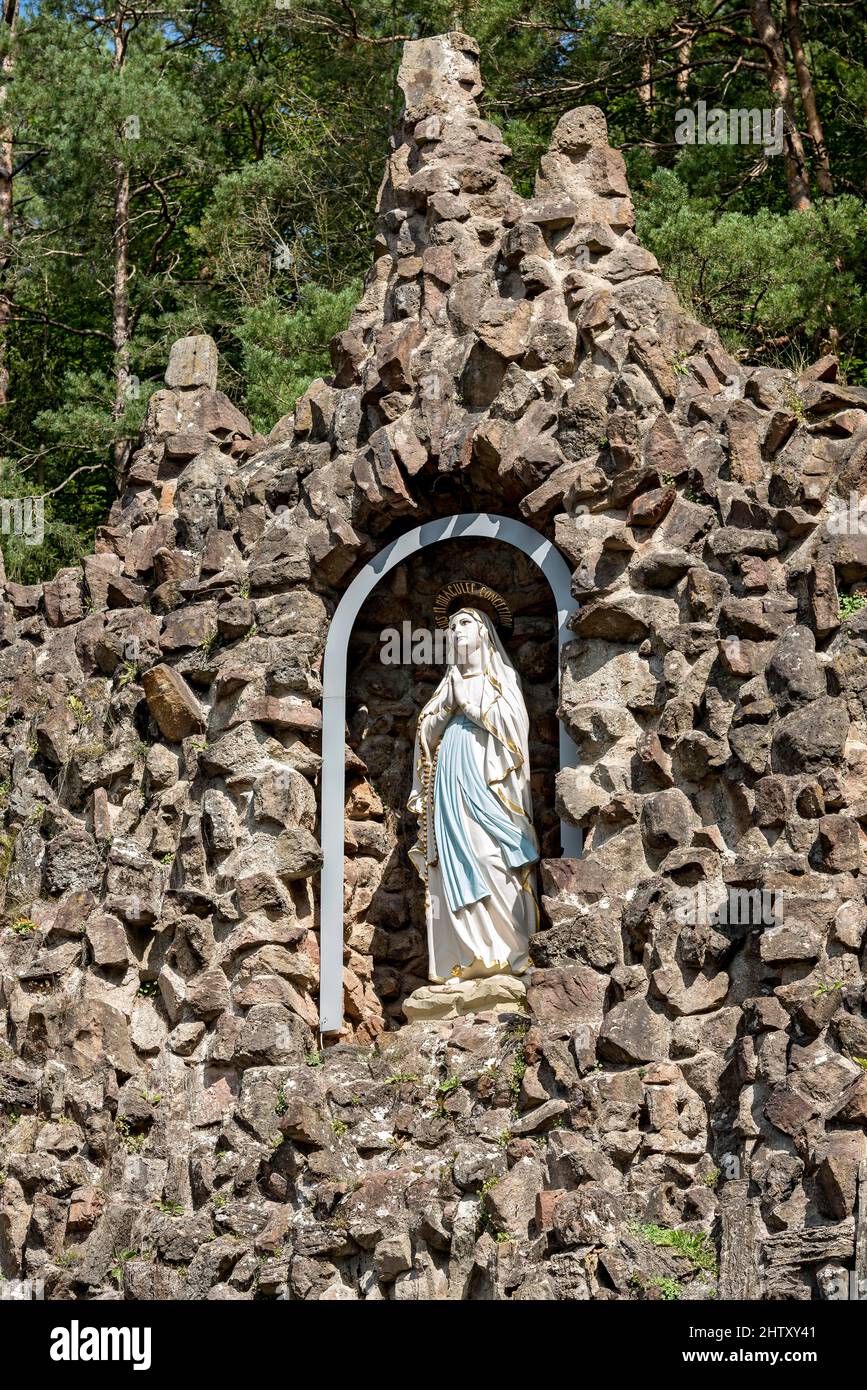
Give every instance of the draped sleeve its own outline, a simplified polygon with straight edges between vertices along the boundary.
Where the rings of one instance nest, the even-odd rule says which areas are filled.
[[[532,822],[532,809],[528,746],[529,722],[525,704],[516,678],[507,678],[500,682],[491,671],[487,671],[481,699],[470,699],[463,705],[466,715],[482,728],[487,735],[484,756],[484,775],[488,785],[512,815]]]

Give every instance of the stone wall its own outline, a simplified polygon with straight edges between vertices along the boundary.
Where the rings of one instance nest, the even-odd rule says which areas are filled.
[[[799,376],[736,362],[683,308],[636,237],[622,157],[609,147],[602,112],[582,107],[559,121],[529,200],[510,187],[500,133],[478,115],[478,48],[454,34],[407,45],[400,78],[407,105],[381,190],[375,262],[348,330],[333,343],[334,380],[317,382],[263,440],[217,388],[217,355],[207,338],[177,343],[122,490],[91,557],[42,586],[4,585],[0,629],[5,925],[0,938],[0,1273],[44,1276],[52,1298],[603,1298],[816,1297],[836,1268],[867,1278],[865,907],[861,871],[867,776],[865,540],[834,508],[860,490],[867,457],[867,393],[842,385],[830,357]],[[581,768],[556,776],[556,810],[586,830],[585,858],[542,863],[546,929],[535,938],[527,1017],[484,1015],[397,1028],[372,921],[351,910],[346,951],[346,1038],[320,1052],[317,1035],[317,797],[322,653],[329,617],[352,574],[392,536],[433,516],[478,509],[518,516],[555,540],[574,569],[575,620],[559,711],[582,754]],[[398,805],[363,767],[365,731],[355,716],[348,732],[348,837],[398,836]]]

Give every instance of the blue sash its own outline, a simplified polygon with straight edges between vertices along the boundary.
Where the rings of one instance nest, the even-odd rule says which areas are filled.
[[[489,887],[480,870],[465,833],[464,824],[467,814],[497,842],[506,868],[514,868],[537,861],[538,851],[529,831],[528,823],[514,818],[485,781],[482,771],[482,743],[486,735],[462,712],[449,721],[439,747],[434,788],[434,829],[443,882],[449,906],[453,912],[489,896]]]

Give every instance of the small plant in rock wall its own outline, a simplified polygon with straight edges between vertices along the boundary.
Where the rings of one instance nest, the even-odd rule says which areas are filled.
[[[859,594],[840,595],[839,606],[839,616],[841,623],[864,607],[867,602],[867,596]]]

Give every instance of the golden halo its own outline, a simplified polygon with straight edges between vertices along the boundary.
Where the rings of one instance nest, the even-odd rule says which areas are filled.
[[[443,588],[437,596],[433,609],[434,618],[437,628],[447,628],[450,614],[462,607],[474,607],[484,612],[493,619],[503,635],[510,635],[513,629],[513,616],[507,603],[499,594],[488,586],[473,580],[460,580],[452,582]]]

